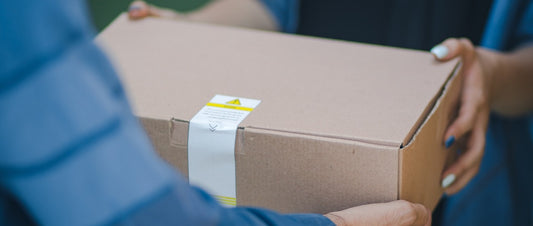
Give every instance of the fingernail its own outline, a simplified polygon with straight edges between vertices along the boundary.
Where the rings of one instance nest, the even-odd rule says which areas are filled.
[[[449,174],[449,175],[445,177],[442,181],[442,187],[445,188],[449,187],[455,180],[456,178],[454,174]]]
[[[448,55],[449,51],[447,47],[443,45],[438,45],[434,47],[429,51],[433,54],[439,59],[442,59]]]
[[[136,11],[141,9],[141,7],[134,5],[133,5],[129,7],[129,11]]]
[[[454,136],[450,136],[445,142],[445,147],[448,148],[455,142],[455,138]]]

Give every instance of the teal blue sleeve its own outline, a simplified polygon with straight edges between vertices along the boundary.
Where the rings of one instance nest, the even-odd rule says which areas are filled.
[[[533,41],[533,1],[529,0],[518,0],[514,1],[500,0],[494,0],[486,25],[481,44],[481,46],[501,51],[509,51],[523,45],[531,44]]]
[[[14,1],[0,1],[0,222],[29,222],[17,221],[12,218],[25,218],[23,214],[7,214],[12,207],[7,200],[14,197],[31,220],[41,225],[100,225],[104,224],[135,225],[332,225],[326,217],[316,214],[284,215],[268,210],[253,208],[223,208],[202,190],[191,187],[155,154],[137,119],[133,116],[124,91],[116,74],[104,55],[93,42],[93,34],[84,3],[80,0],[18,0]]]
[[[2,186],[15,196],[39,223],[49,225],[90,225],[106,223],[120,213],[129,211],[134,206],[152,198],[173,186],[174,172],[152,153],[150,143],[136,119],[131,113],[122,88],[117,77],[105,57],[92,42],[93,35],[83,1],[64,0],[44,1],[0,1],[0,73],[0,178]]]
[[[275,19],[281,31],[289,33],[295,33],[297,29],[298,23],[298,18],[299,0],[260,0],[267,8],[271,14]]]

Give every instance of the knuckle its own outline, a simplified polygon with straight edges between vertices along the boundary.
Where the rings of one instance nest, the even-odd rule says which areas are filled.
[[[393,223],[390,225],[413,225],[420,221],[419,217],[420,218],[424,218],[429,213],[427,209],[420,204],[411,203],[411,202],[400,200],[398,201],[399,209],[393,214],[389,215],[388,219],[393,221],[387,221]]]
[[[458,132],[459,132],[462,134],[463,134],[471,130],[472,127],[473,115],[472,113],[467,113],[469,114],[466,114],[462,117],[457,120],[458,121],[457,128]],[[456,134],[458,135],[460,134]]]
[[[415,204],[411,203],[407,201],[403,201],[402,204],[402,209],[405,216],[415,216],[416,214],[416,209]]]
[[[406,225],[411,225],[415,223],[418,217],[417,211],[416,204],[409,203],[408,208],[407,206],[407,211],[408,211],[405,215],[404,220],[406,221],[402,222]]]
[[[456,167],[456,175],[461,175],[464,170],[467,166],[467,164],[463,161],[460,161],[456,162],[455,169]]]
[[[403,200],[399,200],[395,202],[399,203],[398,204],[402,209],[409,208],[409,207],[411,203],[407,201]]]
[[[486,94],[482,92],[480,93],[481,97],[479,99],[479,107],[482,108],[486,106],[488,106],[488,100],[487,95],[484,95]]]
[[[402,200],[398,200],[397,202],[396,200],[397,208],[393,211],[388,212],[384,219],[386,223],[386,225],[412,225],[416,220],[416,209],[412,203]]]
[[[471,41],[469,41],[471,40],[465,37],[461,37],[459,40],[461,43],[469,47],[473,47],[473,45]]]
[[[451,43],[459,41],[456,39],[458,38],[453,37],[449,37],[451,38],[448,38],[442,42],[447,44]]]

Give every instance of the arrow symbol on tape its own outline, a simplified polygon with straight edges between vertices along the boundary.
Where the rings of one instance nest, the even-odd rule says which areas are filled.
[[[209,129],[211,132],[215,132],[217,127],[218,127],[218,124],[214,124],[214,125],[210,123],[209,124]]]

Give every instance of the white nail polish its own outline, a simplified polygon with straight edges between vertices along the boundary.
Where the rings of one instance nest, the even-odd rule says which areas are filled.
[[[454,174],[451,174],[447,176],[442,180],[442,187],[445,188],[449,187],[455,180],[456,178]]]
[[[438,45],[434,47],[429,51],[433,54],[439,59],[442,59],[448,55],[449,51],[447,47],[443,45]]]

